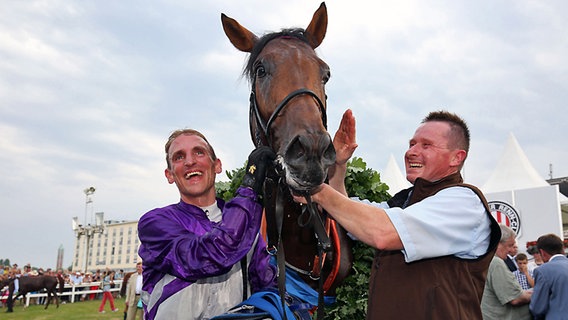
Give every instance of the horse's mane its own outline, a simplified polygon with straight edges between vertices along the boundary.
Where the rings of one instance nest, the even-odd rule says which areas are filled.
[[[255,45],[250,54],[243,73],[249,80],[251,83],[254,79],[255,75],[254,65],[253,65],[261,51],[263,50],[267,43],[274,39],[282,37],[289,37],[298,39],[304,42],[310,44],[305,34],[305,30],[302,28],[287,28],[277,32],[268,33],[262,36]]]

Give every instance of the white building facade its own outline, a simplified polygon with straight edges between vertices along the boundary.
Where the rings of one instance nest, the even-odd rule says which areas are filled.
[[[89,236],[83,235],[75,239],[74,253],[72,271],[86,271],[93,272],[98,269],[103,270],[107,268],[118,270],[122,269],[126,272],[135,270],[136,263],[141,260],[138,254],[138,250],[140,243],[137,232],[137,227],[138,221],[105,221],[104,226],[104,231],[101,233],[95,233]],[[89,246],[87,251],[87,241]]]

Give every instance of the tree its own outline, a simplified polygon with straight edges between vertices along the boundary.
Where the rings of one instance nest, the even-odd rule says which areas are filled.
[[[344,283],[337,290],[337,303],[326,312],[328,319],[344,320],[363,319],[366,317],[367,307],[369,278],[372,263],[374,256],[374,249],[366,244],[360,242],[356,242],[353,248],[353,266],[351,274],[346,278]],[[360,158],[356,157],[347,163],[347,172],[345,182],[347,191],[349,196],[376,202],[386,201],[390,198],[387,185],[380,181],[380,174],[374,170],[367,167],[366,163]],[[220,182],[216,183],[217,196],[226,200],[231,199],[240,185],[245,172],[246,164],[243,167],[226,173],[231,182]]]
[[[10,261],[11,260],[7,258],[5,259],[0,259],[0,265],[7,266],[11,266]]]

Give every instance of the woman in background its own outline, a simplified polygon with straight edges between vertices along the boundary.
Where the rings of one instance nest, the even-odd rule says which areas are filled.
[[[114,284],[114,271],[107,269],[105,273],[104,274],[103,279],[101,283],[101,285],[103,289],[103,296],[101,304],[99,308],[99,313],[104,313],[105,311],[104,310],[105,304],[108,298],[110,304],[111,310],[116,313],[119,309],[115,307],[114,303],[114,299],[112,295],[110,290],[112,285]]]

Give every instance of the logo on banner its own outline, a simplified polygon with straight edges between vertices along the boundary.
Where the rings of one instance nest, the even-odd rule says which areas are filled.
[[[511,228],[515,233],[518,237],[520,235],[521,225],[520,217],[516,209],[512,206],[505,202],[501,201],[489,201],[488,204],[492,215],[499,224],[503,224]]]

